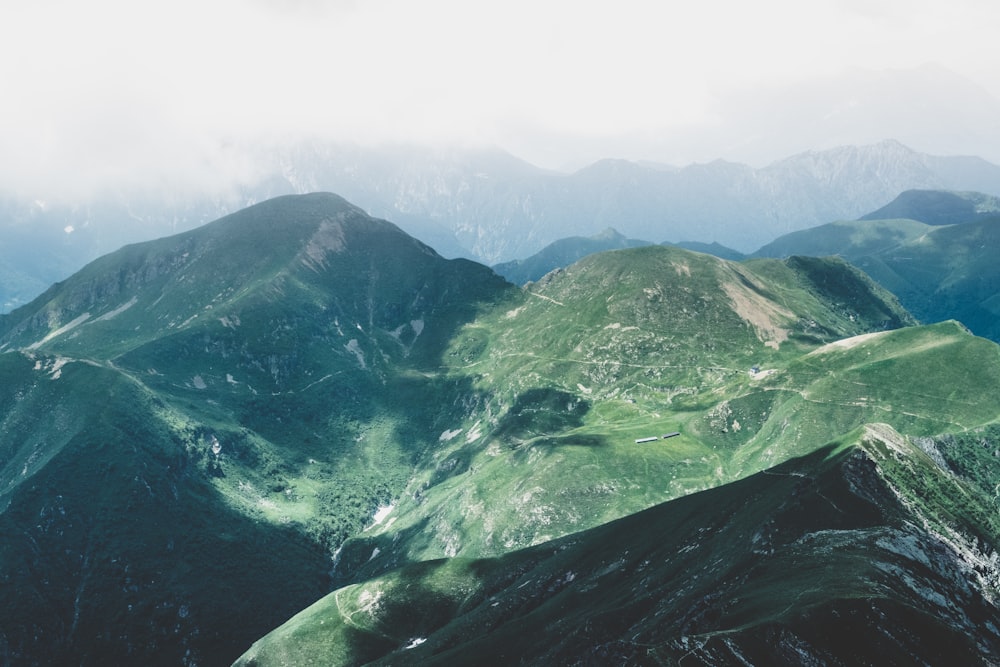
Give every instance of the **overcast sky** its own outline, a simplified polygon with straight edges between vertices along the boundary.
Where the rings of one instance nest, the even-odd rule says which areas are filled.
[[[684,0],[513,0],[478,2],[471,0],[180,0],[152,3],[129,0],[34,0],[0,8],[0,179],[20,189],[153,182],[175,184],[224,180],[249,169],[232,145],[308,136],[369,141],[402,141],[497,145],[547,168],[575,164],[601,156],[680,162],[720,158],[768,160],[783,156],[739,149],[750,129],[730,130],[733,115],[764,117],[776,103],[788,108],[787,90],[833,89],[851,77],[907,70],[933,65],[934,77],[955,74],[989,101],[1000,98],[1000,61],[995,47],[1000,11],[996,0]]]

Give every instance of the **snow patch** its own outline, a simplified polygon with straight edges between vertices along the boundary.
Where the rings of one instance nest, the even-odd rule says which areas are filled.
[[[202,390],[207,388],[207,385],[204,380],[200,375],[195,375],[192,379],[192,383],[196,389]]]
[[[427,638],[417,637],[412,639],[411,639],[409,643],[403,647],[403,650],[409,650],[415,648],[420,645],[426,642]]]
[[[439,442],[448,442],[461,433],[463,429],[456,429],[454,430],[444,430],[439,437]]]

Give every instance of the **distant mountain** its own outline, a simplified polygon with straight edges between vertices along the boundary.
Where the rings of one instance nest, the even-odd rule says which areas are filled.
[[[651,245],[650,242],[627,238],[612,228],[608,229],[594,236],[588,237],[572,237],[555,241],[527,259],[501,263],[493,266],[493,270],[513,283],[520,284],[536,281],[554,269],[563,268],[590,254],[610,250]]]
[[[690,241],[685,242],[679,242],[672,245],[696,252],[700,252],[731,261],[740,261],[746,258],[745,254],[727,247],[716,242],[708,243]]]
[[[801,257],[733,262],[671,246],[645,246],[592,254],[521,289],[473,261],[445,258],[394,226],[329,193],[270,199],[191,231],[131,245],[104,256],[0,320],[0,655],[13,664],[229,664],[271,630],[332,592],[305,623],[293,622],[294,643],[262,642],[254,661],[341,664],[376,658],[406,662],[424,644],[428,661],[467,647],[477,657],[499,646],[534,662],[678,654],[767,656],[796,646],[809,655],[934,661],[943,640],[962,661],[985,663],[994,653],[998,590],[995,433],[1000,397],[981,389],[1000,383],[1000,347],[953,322],[919,327],[893,295],[842,259]]]
[[[934,229],[931,225],[911,219],[878,219],[872,220],[832,222],[812,228],[787,234],[764,246],[751,256],[760,257],[781,258],[796,255],[805,255],[819,257],[837,255],[853,261],[868,255],[894,249],[907,242],[921,237]]]
[[[995,260],[1000,244],[1000,200],[980,193],[959,193],[935,191],[916,191],[903,194],[888,206],[853,222],[836,222],[787,235],[761,248],[755,256],[780,257],[803,254],[817,256],[838,254],[861,268],[897,296],[905,307],[922,321],[929,323],[956,318],[978,335],[1000,342],[1000,269]],[[879,220],[873,216],[903,212],[915,219]]]
[[[885,206],[858,219],[863,220],[880,220],[901,218],[913,219],[934,226],[946,225],[970,222],[1000,215],[1000,198],[976,192],[955,192],[935,190],[910,190],[900,194],[897,198]]]
[[[0,201],[0,232],[7,238],[8,229],[29,230],[36,240],[0,245],[0,259],[30,254],[40,262],[33,279],[42,285],[63,279],[88,261],[125,244],[186,230],[245,206],[279,195],[326,190],[339,192],[374,216],[391,219],[448,257],[466,257],[493,264],[529,257],[560,238],[592,235],[611,226],[629,238],[723,244],[744,253],[787,233],[838,219],[854,219],[911,189],[976,190],[999,196],[1000,167],[973,157],[938,157],[918,153],[892,140],[870,145],[845,147],[799,154],[761,168],[721,161],[677,167],[605,159],[569,175],[540,169],[498,150],[434,150],[400,146],[369,150],[342,144],[306,144],[258,155],[259,179],[216,195],[107,195],[87,203],[23,200]],[[0,303],[22,303],[33,295],[1,291]]]

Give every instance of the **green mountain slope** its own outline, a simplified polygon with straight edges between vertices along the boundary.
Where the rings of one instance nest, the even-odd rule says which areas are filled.
[[[430,559],[457,557],[444,570],[550,542],[760,472],[875,422],[885,422],[907,437],[959,439],[997,419],[1000,399],[980,389],[1000,382],[1000,348],[953,323],[918,328],[892,295],[843,260],[799,257],[732,262],[674,247],[650,246],[594,254],[521,290],[477,263],[444,260],[429,248],[331,194],[274,199],[185,234],[133,246],[103,258],[0,321],[0,521],[7,542],[0,550],[0,575],[6,603],[0,613],[0,648],[16,662],[42,665],[77,655],[79,664],[225,664],[308,602],[344,584],[360,584]],[[970,478],[989,479],[988,461],[968,453]]]
[[[745,479],[670,502],[567,538],[488,560],[452,559],[415,564],[333,592],[259,641],[237,663],[243,665],[308,664],[632,664],[987,664],[1000,648],[996,519],[996,504],[885,425],[873,425],[846,439],[847,446],[828,446]]]
[[[959,224],[943,226],[931,226],[911,220],[868,220],[834,223],[784,236],[758,251],[757,256],[780,257],[796,254],[820,256],[838,254],[861,268],[882,285],[893,292],[913,315],[925,323],[952,319],[959,320],[978,335],[1000,342],[1000,269],[994,258],[1000,243],[1000,217],[994,214]]]
[[[795,255],[821,256],[838,255],[852,262],[861,257],[897,248],[909,241],[916,239],[933,230],[931,225],[911,219],[881,219],[858,221],[839,221],[784,235],[759,249],[753,256],[779,258]]]
[[[123,249],[94,263],[1,321],[3,354],[0,402],[6,406],[1,432],[3,533],[10,536],[0,553],[5,603],[0,620],[0,643],[16,662],[43,664],[78,655],[81,663],[224,664],[295,609],[329,589],[330,556],[344,538],[361,531],[378,506],[399,494],[426,448],[435,421],[452,412],[453,387],[434,378],[446,340],[485,301],[502,298],[511,287],[484,267],[463,260],[447,261],[386,222],[374,220],[332,194],[272,200],[189,233]]]

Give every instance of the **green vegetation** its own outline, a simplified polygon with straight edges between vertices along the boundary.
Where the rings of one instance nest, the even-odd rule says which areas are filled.
[[[0,647],[25,662],[224,664],[309,603],[335,591],[258,645],[247,661],[340,664],[370,659],[448,661],[457,654],[522,656],[531,661],[727,659],[730,648],[771,663],[765,638],[786,631],[815,647],[834,645],[881,614],[950,641],[964,628],[934,600],[925,605],[891,581],[912,565],[885,555],[904,544],[931,550],[931,591],[955,582],[947,559],[996,549],[989,461],[971,448],[943,468],[911,442],[961,442],[995,423],[1000,399],[980,389],[1000,383],[1000,348],[952,322],[919,328],[894,297],[844,260],[801,257],[733,262],[665,245],[593,254],[522,289],[473,262],[443,259],[387,222],[374,220],[332,194],[275,199],[186,234],[128,247],[91,265],[0,322],[0,507],[0,580],[6,604],[0,616]],[[993,621],[991,564],[946,607]],[[935,656],[921,638],[888,647],[862,632],[871,649],[854,657]],[[808,631],[812,612],[826,620],[848,615],[825,639]],[[817,571],[830,573],[824,594],[809,587]]]
[[[259,641],[237,663],[243,665],[305,664],[321,657],[331,664],[479,664],[649,663],[863,664],[955,661],[979,665],[1000,646],[1000,635],[982,623],[997,616],[989,597],[996,593],[996,580],[984,584],[985,596],[940,544],[949,538],[974,551],[981,542],[954,529],[946,538],[931,525],[921,525],[923,509],[948,502],[953,529],[977,525],[985,501],[886,426],[878,426],[749,478],[676,500],[572,536],[488,560],[455,558],[414,564],[333,592]],[[910,510],[912,495],[934,489],[933,501]],[[995,576],[995,551],[985,559],[984,575]]]
[[[855,222],[837,222],[783,236],[758,251],[757,256],[780,257],[797,254],[820,256],[837,254],[856,265],[898,297],[903,306],[922,322],[931,323],[952,319],[960,321],[977,335],[1000,341],[1000,269],[994,257],[1000,239],[1000,203],[996,198],[976,193],[957,193],[930,191],[914,191],[903,195],[891,206]],[[876,215],[905,215],[916,219],[874,219]]]
[[[588,255],[604,251],[650,245],[650,242],[627,238],[613,229],[609,228],[600,234],[590,237],[571,237],[555,241],[533,255],[523,260],[515,260],[495,265],[493,270],[511,282],[520,285],[539,280],[552,270],[564,268]]]

